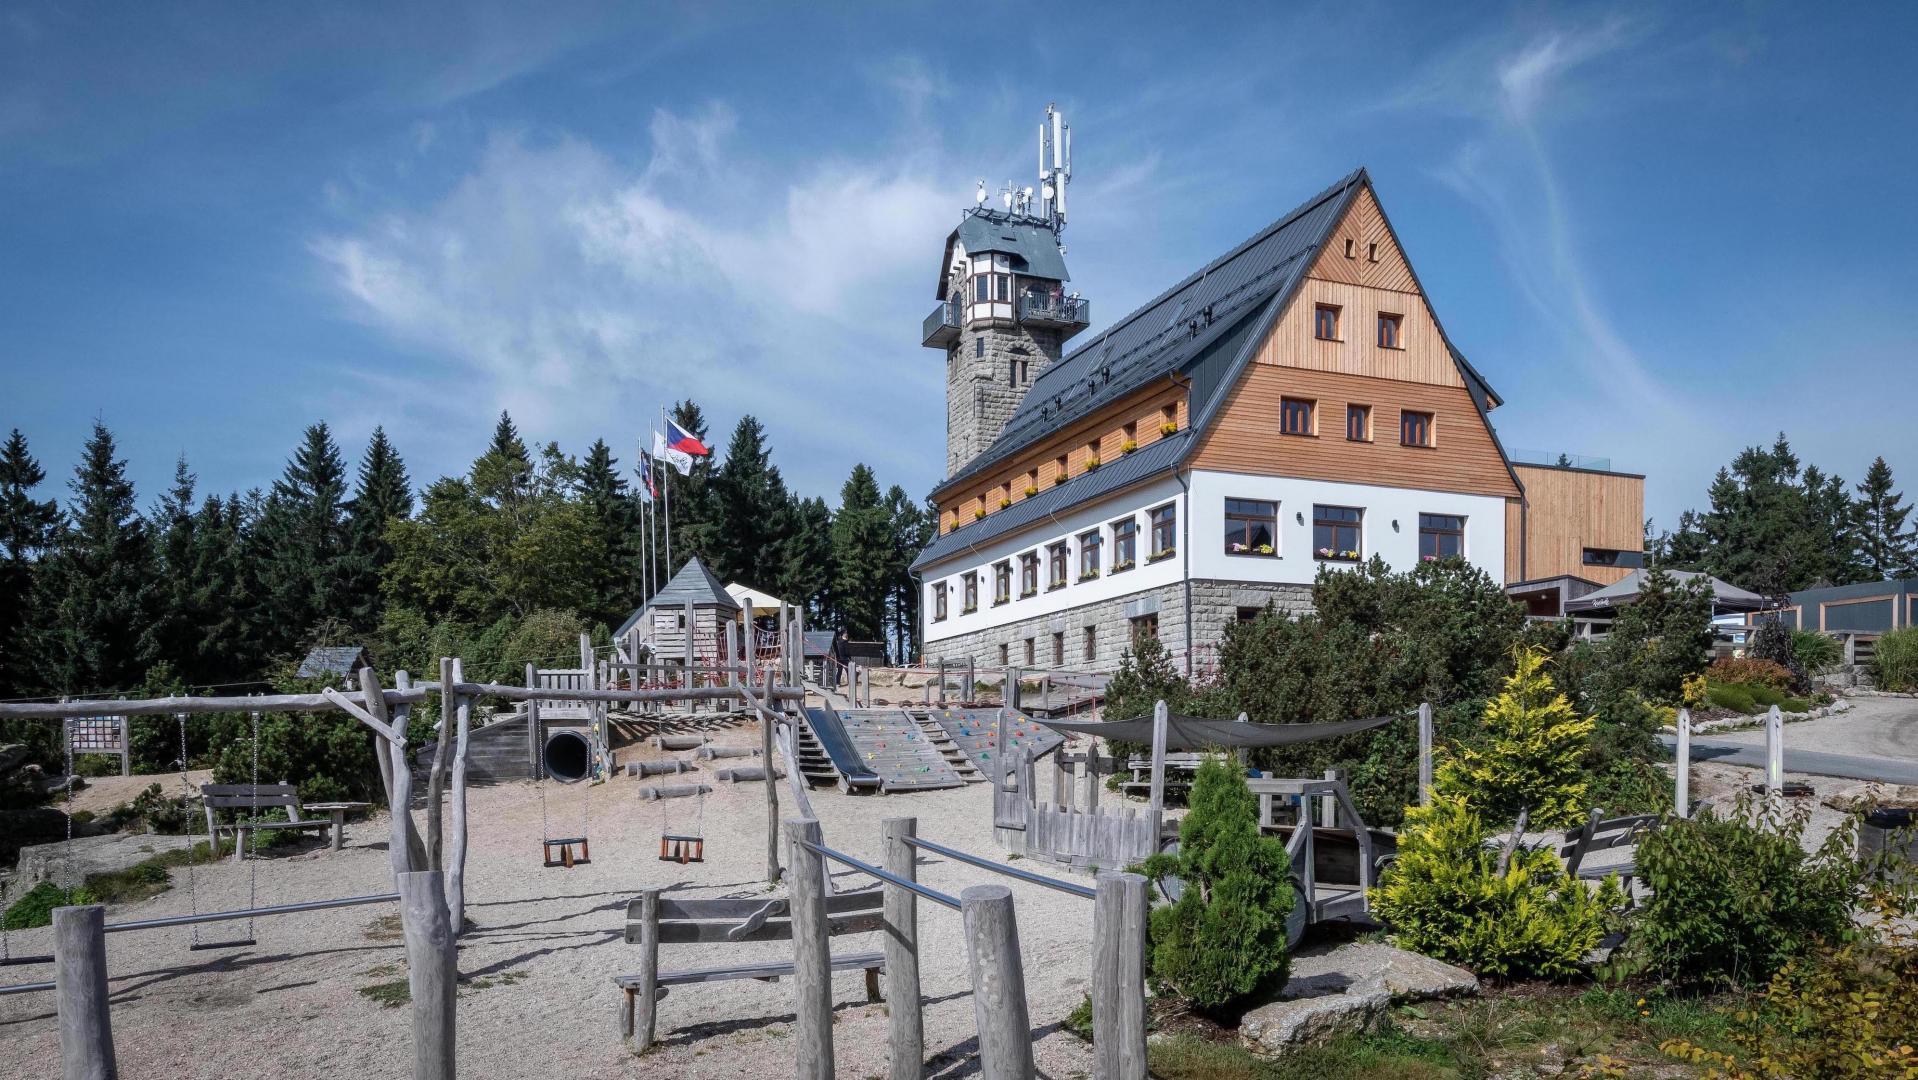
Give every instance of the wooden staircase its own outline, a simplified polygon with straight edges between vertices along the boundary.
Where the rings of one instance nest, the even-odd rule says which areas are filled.
[[[945,759],[954,772],[968,784],[983,783],[989,779],[973,762],[942,724],[928,712],[909,710],[910,715],[928,741]]]
[[[801,775],[810,786],[834,785],[840,781],[840,775],[807,723],[802,717],[795,727],[797,735],[794,749]]]

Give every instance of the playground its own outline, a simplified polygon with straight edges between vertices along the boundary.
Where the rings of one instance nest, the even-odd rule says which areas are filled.
[[[637,1058],[616,1031],[616,976],[636,970],[638,950],[624,942],[626,905],[644,888],[667,888],[672,898],[768,898],[763,784],[712,783],[711,769],[733,763],[721,758],[672,780],[701,779],[714,789],[703,799],[640,800],[635,793],[655,778],[626,777],[547,793],[555,817],[591,798],[592,860],[570,870],[540,866],[541,811],[530,780],[477,786],[470,792],[466,880],[468,931],[459,941],[457,1057],[465,1075],[493,1077],[767,1077],[792,1075],[794,1007],[791,979],[676,986],[659,1002],[655,1048]],[[412,1036],[408,1009],[388,1004],[406,978],[405,950],[392,903],[257,919],[255,946],[220,953],[192,952],[188,927],[107,935],[113,1034],[122,1075],[219,1078],[285,1075],[387,1076],[408,1072]],[[1058,1026],[1091,988],[1092,901],[1043,888],[1019,887],[1016,905],[1037,1068],[1046,1075],[1090,1074],[1091,1047]],[[992,840],[989,784],[919,792],[907,800],[814,793],[811,801],[830,845],[866,861],[879,862],[883,819],[916,814],[925,838],[1002,859]],[[927,1076],[970,1073],[977,1043],[961,918],[921,903],[920,948]],[[323,846],[258,860],[257,905],[390,892],[389,817],[350,822],[341,851]],[[885,1075],[888,1016],[884,1004],[868,1004],[861,972],[845,970],[832,979],[835,1047],[841,1076]],[[60,1048],[52,994],[0,996],[0,1076],[59,1076]],[[791,941],[661,946],[662,969],[792,961]],[[224,861],[197,868],[201,910],[246,907],[247,870]],[[918,881],[948,894],[1005,878],[922,852]],[[186,913],[186,889],[177,887],[149,901],[111,910],[113,923]],[[659,862],[659,834],[702,829],[704,862]],[[51,951],[51,928],[13,933],[15,953]],[[716,746],[756,747],[756,723],[718,729]],[[881,932],[834,937],[833,952],[879,951]],[[836,889],[862,889],[872,881],[834,864]],[[630,760],[693,757],[646,747]],[[34,969],[9,968],[9,982]]]

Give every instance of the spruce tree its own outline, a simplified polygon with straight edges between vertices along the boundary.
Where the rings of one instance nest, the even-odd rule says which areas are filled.
[[[195,678],[211,684],[258,677],[266,657],[251,630],[258,615],[257,595],[245,561],[249,545],[247,505],[237,493],[225,499],[208,495],[195,514],[190,568],[187,575],[191,590],[185,603],[195,620]]]
[[[347,550],[345,464],[325,422],[307,427],[301,444],[267,497],[261,526],[267,536],[269,556],[261,571],[264,611],[270,632],[267,643],[271,653],[290,652],[306,644],[311,630],[322,621],[340,621],[350,610],[345,588]]]
[[[509,414],[502,410],[488,449],[472,464],[471,475],[473,487],[481,497],[501,508],[513,512],[531,495],[535,471],[531,457]]]
[[[588,524],[605,556],[593,568],[591,585],[592,607],[588,614],[592,620],[617,624],[639,601],[636,585],[639,557],[639,507],[605,441],[596,439],[579,469],[578,491]]]
[[[894,484],[886,493],[884,506],[891,528],[891,548],[887,576],[887,609],[890,623],[889,636],[900,662],[910,663],[920,652],[918,637],[920,605],[920,589],[910,570],[914,560],[936,533],[936,514],[912,500],[902,487]]]
[[[712,568],[722,580],[742,582],[760,588],[770,588],[779,575],[779,549],[794,524],[790,511],[791,497],[777,467],[771,463],[771,453],[763,426],[751,414],[741,417],[729,441],[724,462],[715,472],[710,483],[712,521],[717,534],[704,546]]]
[[[770,586],[789,601],[806,607],[812,623],[821,626],[839,626],[840,620],[836,602],[832,512],[823,499],[812,497],[794,501],[789,511],[790,522],[781,545],[778,571]]]
[[[29,633],[33,619],[32,600],[37,569],[54,542],[61,519],[56,501],[34,499],[34,490],[46,479],[43,467],[31,456],[26,438],[15,428],[0,452],[0,593],[7,601],[0,604],[0,697],[17,697],[40,687],[30,653]]]
[[[832,525],[835,577],[834,590],[842,627],[848,637],[858,640],[879,640],[883,634],[889,571],[893,558],[890,526],[874,474],[867,465],[857,464],[841,490],[841,503]]]
[[[1918,570],[1918,552],[1915,548],[1913,531],[1907,529],[1905,523],[1912,507],[1904,504],[1902,493],[1895,489],[1892,471],[1881,455],[1875,459],[1868,469],[1863,483],[1857,485],[1858,498],[1857,507],[1861,560],[1864,572],[1879,580],[1908,576]]]
[[[341,600],[338,617],[357,630],[369,631],[378,625],[381,611],[380,574],[392,558],[392,549],[385,536],[392,520],[410,516],[415,502],[404,464],[382,428],[376,427],[359,465],[355,490],[345,508],[348,549],[342,560],[340,578]]]
[[[160,579],[156,594],[155,636],[161,659],[189,683],[206,681],[199,662],[198,614],[192,603],[196,590],[193,578],[197,530],[195,476],[189,470],[184,454],[177,459],[174,482],[162,498],[155,514],[156,546]]]
[[[1585,812],[1586,781],[1583,766],[1595,719],[1579,715],[1545,670],[1546,656],[1536,649],[1519,650],[1513,672],[1506,680],[1503,691],[1486,706],[1482,738],[1461,748],[1441,764],[1435,781],[1441,791],[1464,794],[1472,805],[1498,822],[1515,820],[1523,811],[1535,827],[1560,827],[1577,823]]]
[[[129,689],[138,685],[159,653],[154,635],[156,572],[148,526],[137,510],[134,491],[109,429],[97,420],[70,485],[73,497],[67,512],[67,523],[36,582],[36,607],[41,616],[33,638],[43,684],[59,693],[70,694]]]
[[[673,566],[666,566],[664,544],[658,554],[664,573],[658,580],[664,583],[695,554],[710,565],[721,542],[719,532],[723,528],[713,504],[712,482],[716,466],[712,455],[695,457],[689,474],[682,474],[673,466],[664,462],[657,463],[668,498],[672,534],[670,546]],[[708,446],[713,446],[703,412],[694,401],[685,400],[675,404],[670,411],[675,424]]]

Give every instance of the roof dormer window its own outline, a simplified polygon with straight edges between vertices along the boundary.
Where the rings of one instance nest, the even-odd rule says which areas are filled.
[[[1356,240],[1349,237],[1344,240],[1344,254],[1346,258],[1351,259],[1356,257]]]

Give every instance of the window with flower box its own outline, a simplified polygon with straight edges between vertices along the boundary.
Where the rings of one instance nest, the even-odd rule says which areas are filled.
[[[1272,557],[1276,555],[1276,534],[1277,504],[1269,501],[1247,500],[1228,498],[1225,502],[1224,533],[1224,552],[1231,555]]]
[[[1132,568],[1136,561],[1137,528],[1136,519],[1129,517],[1112,523],[1113,543],[1113,550],[1111,572],[1118,573]]]
[[[1101,569],[1101,558],[1102,536],[1101,531],[1096,529],[1080,534],[1079,539],[1079,580],[1083,582],[1098,577]]]
[[[1321,560],[1338,561],[1358,561],[1362,556],[1362,530],[1363,510],[1356,508],[1321,505],[1315,505],[1313,518],[1314,526],[1314,538],[1313,542],[1315,557]]]
[[[979,574],[975,571],[966,573],[963,577],[963,593],[962,614],[970,614],[977,611],[979,600]]]
[[[1464,520],[1463,516],[1427,514],[1421,513],[1419,517],[1419,540],[1420,556],[1423,561],[1435,561],[1441,558],[1463,556]]]
[[[994,606],[1010,603],[1011,595],[1012,568],[1010,561],[1001,561],[993,566],[994,580]]]
[[[948,616],[948,586],[943,582],[933,586],[934,604],[934,621],[944,621]]]
[[[1068,543],[1061,541],[1049,546],[1048,551],[1048,590],[1066,587],[1069,561]]]
[[[1149,510],[1151,552],[1150,559],[1154,561],[1171,557],[1176,553],[1177,544],[1176,531],[1176,505],[1169,504]]]
[[[1020,557],[1020,598],[1026,598],[1037,594],[1039,578],[1039,556],[1037,552],[1027,552]]]

